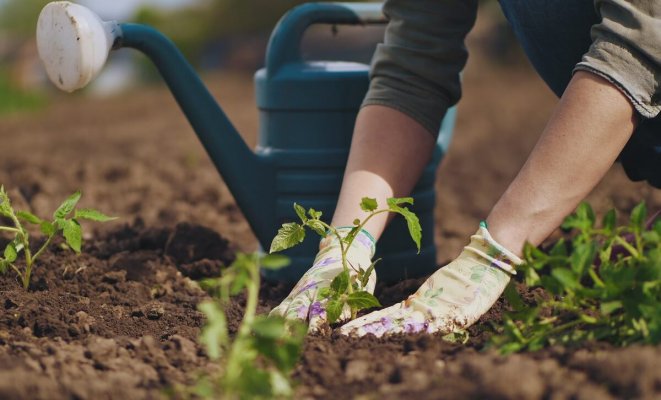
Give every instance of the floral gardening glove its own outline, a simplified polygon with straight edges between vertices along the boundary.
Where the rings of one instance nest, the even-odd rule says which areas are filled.
[[[490,235],[483,221],[477,233],[472,236],[469,244],[455,260],[430,276],[416,292],[403,302],[381,310],[373,312],[346,324],[339,329],[342,334],[360,336],[370,333],[379,337],[388,334],[424,332],[432,333],[439,332],[445,334],[468,327],[477,321],[479,317],[488,311],[502,293],[515,271],[513,266],[522,263],[521,259],[497,243]]]
[[[317,300],[317,294],[321,288],[329,287],[332,281],[343,269],[341,258],[341,249],[338,239],[333,235],[329,235],[320,242],[320,249],[311,268],[304,274],[285,300],[271,311],[270,315],[279,315],[289,319],[298,319],[309,323],[309,332],[316,332],[326,321],[326,306],[327,300]],[[367,231],[361,230],[353,241],[347,255],[351,277],[355,276],[360,268],[367,270],[375,251],[375,241]],[[364,289],[373,295],[376,280],[376,274],[373,270]],[[350,317],[350,309],[346,304],[338,320],[344,320]],[[351,231],[352,227],[341,227],[336,228],[343,237]]]

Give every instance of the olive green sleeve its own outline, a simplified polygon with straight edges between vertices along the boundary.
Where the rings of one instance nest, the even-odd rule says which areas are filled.
[[[575,69],[593,72],[608,80],[621,90],[630,100],[639,114],[646,118],[656,117],[661,110],[661,90],[660,86],[661,68],[661,1],[655,0],[595,0],[595,7],[601,18],[601,22],[593,26],[591,32],[593,42],[589,50]]]
[[[464,44],[464,39],[474,24],[477,10],[477,0],[386,0],[383,11],[389,20],[383,44],[378,46],[372,61],[370,88],[362,105],[384,105],[398,110],[410,116],[421,124],[436,137],[446,110],[457,102],[461,96],[460,73],[464,67],[467,59],[467,51]]]

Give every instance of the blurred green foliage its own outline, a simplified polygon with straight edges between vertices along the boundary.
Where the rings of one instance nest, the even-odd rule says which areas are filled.
[[[0,31],[10,34],[13,39],[18,40],[28,40],[35,36],[35,29],[37,18],[43,6],[51,1],[48,0],[5,0],[0,10]]]
[[[6,114],[18,111],[23,111],[38,110],[47,104],[47,96],[38,93],[26,91],[19,88],[12,84],[10,76],[6,70],[0,68],[0,115]]]

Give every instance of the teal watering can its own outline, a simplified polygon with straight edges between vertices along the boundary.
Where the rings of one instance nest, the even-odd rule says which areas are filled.
[[[300,52],[300,43],[306,28],[317,23],[358,25],[387,23],[379,3],[309,3],[296,7],[283,16],[271,35],[266,54],[266,66],[255,74],[256,98],[260,116],[259,144],[254,152],[247,146],[193,69],[171,41],[149,26],[103,21],[87,8],[64,1],[49,3],[40,14],[37,31],[38,50],[50,79],[61,89],[71,91],[84,87],[96,76],[105,63],[110,50],[125,47],[137,49],[147,55],[155,64],[234,197],[263,249],[268,249],[281,223],[297,220],[293,207],[293,202],[322,211],[327,221],[332,217],[348,155],[355,118],[368,87],[368,66],[360,63],[304,60]],[[435,171],[450,142],[456,111],[451,108],[444,119],[433,159],[426,168],[412,195],[415,199],[413,210],[419,217],[423,229],[420,254],[410,241],[404,221],[396,217],[378,242],[376,257],[383,258],[376,268],[381,280],[391,281],[425,275],[437,269],[434,239]],[[267,279],[291,282],[296,280],[311,266],[319,239],[309,234],[303,244],[287,252],[293,265],[275,273],[265,272]]]

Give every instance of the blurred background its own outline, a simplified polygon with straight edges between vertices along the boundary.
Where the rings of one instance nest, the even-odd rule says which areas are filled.
[[[233,70],[254,71],[262,66],[269,34],[278,20],[287,10],[305,1],[299,0],[81,0],[77,2],[94,10],[105,20],[131,21],[153,25],[172,39],[199,71]],[[17,111],[36,110],[46,106],[54,94],[38,59],[34,37],[36,21],[39,13],[48,0],[0,0],[0,115]],[[321,25],[310,29],[303,43],[303,51],[309,58],[326,59],[342,58],[348,60],[369,63],[372,45],[382,38],[383,30],[378,27],[357,28],[343,27],[339,29]],[[99,78],[95,79],[86,91],[86,95],[105,96],[121,92],[141,84],[159,81],[151,65],[134,52],[123,50],[115,53]],[[492,19],[487,47],[498,62],[512,61],[511,56],[518,48],[494,1],[483,1]],[[326,40],[328,36],[335,36],[333,41]]]
[[[174,100],[151,64],[131,49],[114,52],[99,78],[84,90],[71,94],[58,93],[48,81],[38,59],[34,37],[37,17],[46,0],[0,0],[0,141],[3,151],[0,157],[0,184],[4,184],[17,204],[28,208],[38,215],[48,215],[64,196],[80,188],[85,194],[81,203],[121,217],[117,224],[136,222],[153,225],[187,222],[206,225],[230,239],[241,251],[255,250],[256,242],[228,191]],[[463,96],[458,105],[458,116],[452,143],[437,175],[437,239],[439,264],[455,256],[518,171],[539,136],[557,100],[533,70],[513,36],[495,0],[482,0],[476,25],[468,37],[469,60],[463,74]],[[268,38],[279,17],[302,0],[79,0],[104,18],[151,24],[171,37],[202,75],[204,81],[248,144],[254,147],[259,123],[254,94],[253,73],[262,66]],[[335,59],[368,63],[375,45],[383,36],[382,27],[337,27],[321,25],[309,28],[301,47],[306,59]],[[641,183],[631,183],[617,163],[588,199],[600,214],[612,206],[626,212],[643,199],[653,210],[661,207],[661,192]]]

